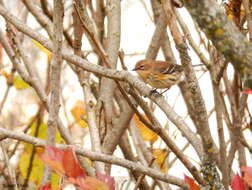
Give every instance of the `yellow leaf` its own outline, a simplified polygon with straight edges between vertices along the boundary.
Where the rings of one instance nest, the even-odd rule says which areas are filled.
[[[86,127],[88,126],[87,121],[86,123],[87,117],[87,115],[86,114],[84,102],[80,100],[77,100],[75,104],[71,110],[71,113],[74,119],[80,126],[85,128]]]
[[[150,129],[143,124],[139,119],[139,117],[135,114],[133,117],[134,120],[136,125],[139,129],[142,136],[145,141],[151,141],[149,142],[153,143],[158,139],[158,135]],[[147,120],[148,120],[146,116],[142,116]]]
[[[29,84],[26,83],[20,76],[16,75],[15,75],[13,80],[13,84],[17,90],[22,90],[26,89],[30,87]]]
[[[52,53],[52,52],[46,48],[41,44],[35,40],[32,40],[33,44],[38,47],[41,51],[47,55],[49,61],[50,59],[51,61]]]
[[[229,14],[227,15],[228,19],[233,21],[233,15],[231,14]]]
[[[30,174],[29,181],[33,182],[36,184],[40,182],[42,180],[44,167],[42,163],[38,158],[36,154],[35,154],[33,159],[32,161],[32,165]],[[21,156],[19,162],[19,167],[21,174],[24,179],[27,177],[28,173],[28,168],[30,164],[31,155],[32,149],[29,150],[25,151],[21,154]]]
[[[166,149],[153,149],[152,152],[154,159],[155,157],[155,162],[159,167],[162,172],[166,172],[167,170],[167,164],[166,160],[168,155],[168,150]]]
[[[33,159],[32,164],[29,180],[31,182],[32,182],[38,186],[40,186],[41,182],[44,172],[44,165],[42,161],[39,158],[37,154],[35,154]],[[32,156],[31,151],[26,151],[22,153],[19,162],[19,166],[20,172],[23,178],[26,178],[28,173],[28,168],[30,164],[31,154]],[[53,188],[57,188],[60,178],[60,176],[55,173],[52,173],[52,178],[51,183]]]
[[[32,163],[31,171],[30,172],[29,181],[34,183],[39,186],[41,183],[42,178],[44,174],[44,164],[35,153],[43,151],[43,148],[36,147],[36,149],[35,150],[32,144],[30,144],[24,143],[24,152],[21,154],[18,165],[19,165],[20,172],[23,178],[26,178],[28,174],[28,168],[30,164],[31,159]],[[30,130],[28,134],[31,136],[35,136],[41,139],[46,139],[47,124],[46,123],[42,123],[38,126],[37,127],[38,124],[36,120],[32,125]],[[54,173],[52,173],[52,177],[51,182],[53,188],[57,188],[60,178],[60,176]],[[56,143],[62,143],[63,141],[58,131],[57,130],[56,137]],[[33,159],[32,159],[31,158],[33,154]]]

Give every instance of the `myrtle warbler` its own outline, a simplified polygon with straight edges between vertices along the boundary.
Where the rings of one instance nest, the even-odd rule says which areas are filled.
[[[183,66],[163,61],[143,60],[137,62],[133,71],[136,71],[142,80],[148,84],[155,88],[159,88],[163,89],[165,88],[169,89],[172,86],[178,83],[182,80],[183,72]]]

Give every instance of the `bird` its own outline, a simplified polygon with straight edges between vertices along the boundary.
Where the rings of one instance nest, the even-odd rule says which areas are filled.
[[[146,60],[141,60],[136,63],[134,68],[133,71],[136,71],[140,78],[146,83],[155,88],[153,91],[156,91],[156,89],[167,89],[167,90],[172,86],[177,84],[182,80],[183,72],[183,66],[165,61],[158,61],[150,60],[144,59]]]

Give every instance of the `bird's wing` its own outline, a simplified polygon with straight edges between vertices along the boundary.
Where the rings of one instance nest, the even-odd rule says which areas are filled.
[[[168,63],[168,62],[159,61],[156,63],[157,65],[156,67],[158,72],[164,74],[170,74],[176,72],[181,72],[183,69],[184,68],[180,65]]]

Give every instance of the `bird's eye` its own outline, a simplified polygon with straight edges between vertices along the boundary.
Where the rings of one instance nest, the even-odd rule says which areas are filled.
[[[140,65],[140,69],[144,69],[144,65]]]

